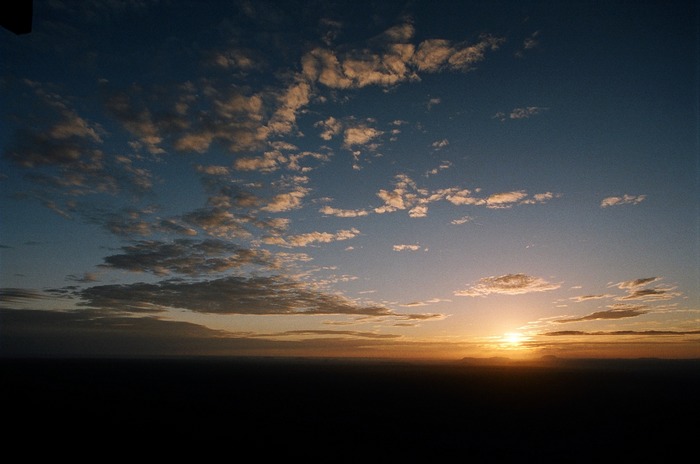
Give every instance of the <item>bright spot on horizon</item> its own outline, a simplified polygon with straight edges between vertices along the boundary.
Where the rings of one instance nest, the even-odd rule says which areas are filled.
[[[519,346],[528,338],[521,333],[517,332],[508,332],[503,334],[501,338],[502,341],[514,348]]]

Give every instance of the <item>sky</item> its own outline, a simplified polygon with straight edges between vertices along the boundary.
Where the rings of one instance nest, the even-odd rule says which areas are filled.
[[[469,357],[621,357],[700,358],[699,12],[695,2],[677,1],[446,1],[92,1],[35,0],[31,34],[0,31],[0,356],[239,356],[458,359]]]

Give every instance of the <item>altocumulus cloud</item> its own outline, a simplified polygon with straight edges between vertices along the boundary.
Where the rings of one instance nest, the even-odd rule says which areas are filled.
[[[472,297],[479,296],[486,296],[490,294],[496,294],[515,295],[536,292],[549,291],[559,288],[561,284],[551,283],[541,278],[520,273],[518,274],[509,274],[498,276],[493,276],[482,278],[473,285],[464,290],[455,291],[454,294],[458,296],[468,296]]]

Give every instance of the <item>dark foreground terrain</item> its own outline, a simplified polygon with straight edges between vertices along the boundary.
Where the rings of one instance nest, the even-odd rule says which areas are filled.
[[[700,363],[696,361],[654,361],[554,363],[548,366],[453,364],[252,359],[80,360],[1,360],[2,440],[5,457],[18,450],[24,458],[41,457],[103,460],[107,458],[171,458],[241,462],[265,462],[299,458],[307,462],[373,462],[385,459],[410,462],[527,462],[630,462],[642,457],[644,462],[686,462],[688,452],[696,455],[700,441]]]

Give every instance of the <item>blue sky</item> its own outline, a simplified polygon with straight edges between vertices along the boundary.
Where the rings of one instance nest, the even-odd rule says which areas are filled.
[[[698,230],[698,10],[692,2],[449,2],[278,2],[36,1],[31,34],[0,33],[1,73],[0,275],[3,352],[9,355],[128,355],[181,354],[433,357],[494,356],[697,357],[700,353],[700,290]]]

